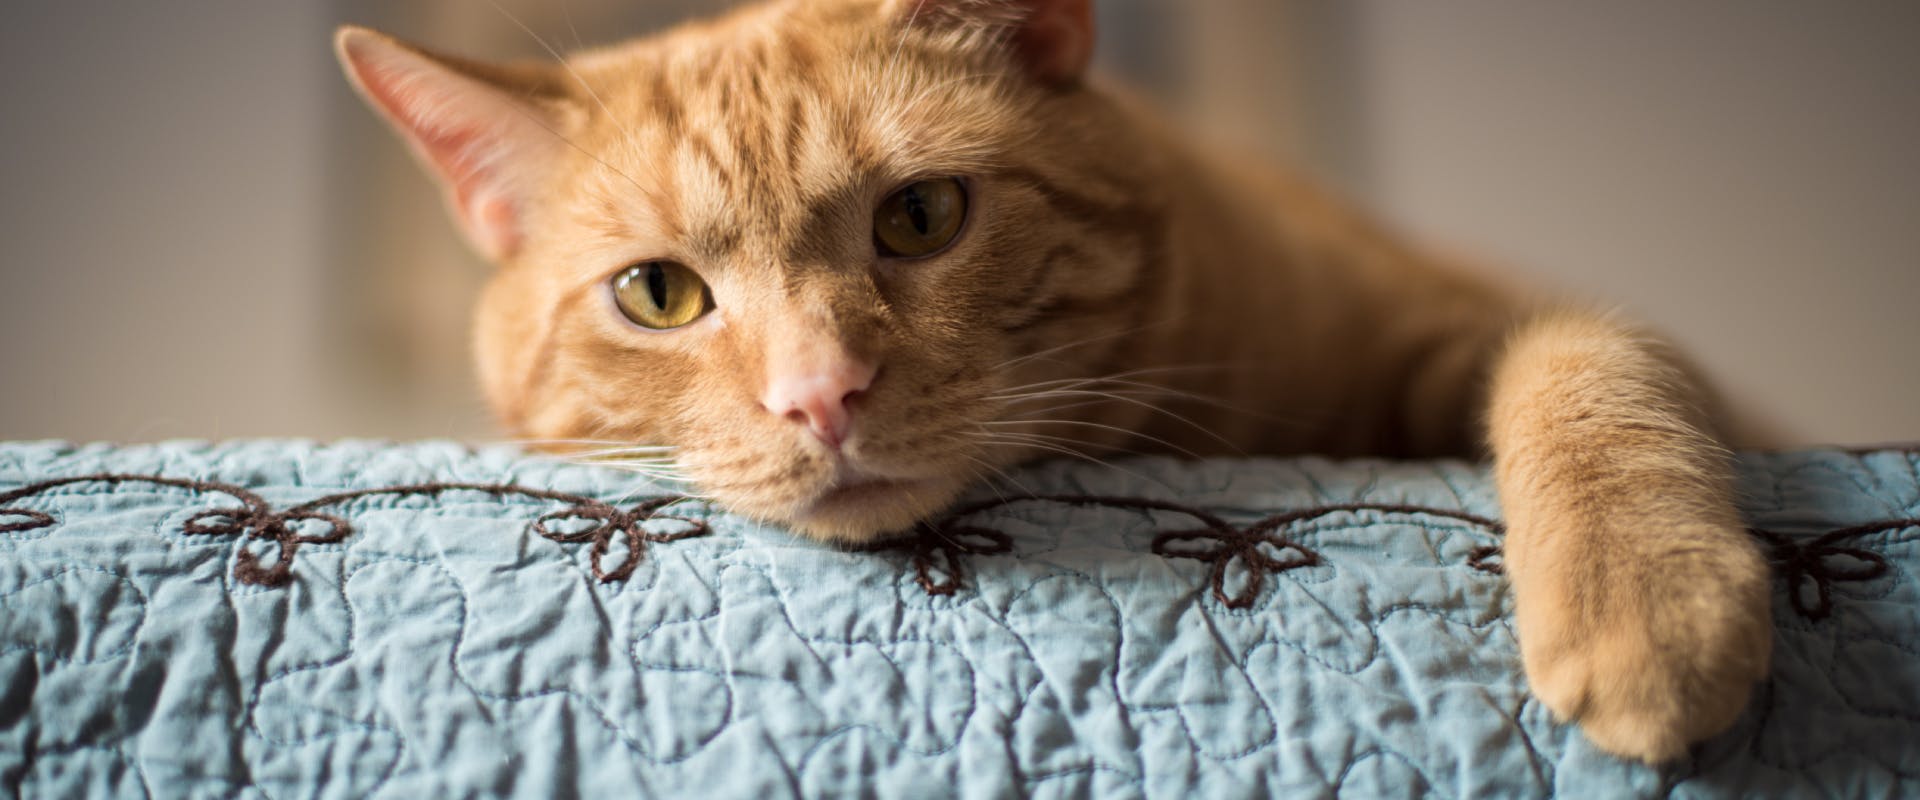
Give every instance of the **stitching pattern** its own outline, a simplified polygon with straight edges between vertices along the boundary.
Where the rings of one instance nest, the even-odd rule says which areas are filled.
[[[354,532],[351,522],[320,509],[374,496],[437,496],[451,492],[476,492],[496,497],[516,496],[565,503],[567,507],[544,513],[529,524],[529,532],[559,543],[588,543],[592,575],[603,583],[623,580],[632,575],[647,543],[666,543],[709,533],[706,520],[661,512],[690,498],[675,494],[645,498],[626,510],[587,496],[509,484],[457,483],[427,483],[333,493],[278,511],[261,496],[234,484],[153,476],[104,473],[41,481],[0,494],[0,519],[15,519],[0,526],[0,533],[24,532],[53,525],[55,518],[45,513],[7,505],[52,489],[84,483],[122,484],[141,483],[228,495],[241,505],[210,509],[194,514],[181,523],[183,534],[238,537],[250,541],[276,542],[280,555],[264,565],[254,550],[242,549],[237,554],[232,576],[242,584],[281,588],[291,580],[294,558],[302,545],[340,543]],[[617,538],[625,544],[628,555],[609,568],[605,563]],[[659,520],[685,525],[680,530],[658,531],[646,525]],[[303,532],[310,522],[325,526],[324,532]]]
[[[241,505],[200,511],[180,523],[183,534],[275,542],[280,547],[277,559],[264,564],[252,549],[237,552],[232,576],[242,584],[280,588],[290,581],[294,557],[302,545],[339,543],[354,532],[349,520],[321,509],[375,496],[435,497],[452,492],[475,492],[495,497],[515,496],[568,504],[534,518],[527,531],[557,543],[588,544],[591,574],[601,583],[621,582],[633,574],[647,544],[669,543],[710,533],[707,519],[663,512],[690,499],[686,495],[668,494],[644,498],[625,509],[588,496],[512,484],[426,483],[332,493],[279,511],[259,495],[234,484],[153,476],[103,473],[38,482],[0,494],[0,533],[28,532],[55,524],[52,514],[7,505],[59,487],[88,483],[113,485],[141,483],[228,495]],[[1157,532],[1150,550],[1160,557],[1195,560],[1207,564],[1207,584],[1212,597],[1228,609],[1250,609],[1265,589],[1268,576],[1324,563],[1319,553],[1279,531],[1336,514],[1414,515],[1456,520],[1500,536],[1506,531],[1501,521],[1460,511],[1408,504],[1341,503],[1284,511],[1239,526],[1203,509],[1171,501],[1137,497],[1056,494],[993,499],[964,505],[917,527],[913,535],[853,548],[864,552],[904,552],[922,589],[930,596],[951,596],[965,587],[968,556],[1006,555],[1014,549],[1011,535],[964,520],[1016,504],[1037,502],[1180,514],[1199,522],[1200,527]],[[1790,604],[1801,617],[1818,622],[1832,615],[1834,583],[1874,581],[1888,574],[1889,564],[1881,554],[1845,543],[1876,533],[1920,525],[1920,518],[1878,520],[1827,532],[1801,545],[1786,534],[1755,528],[1748,532],[1770,548],[1770,561],[1785,580]],[[1491,545],[1471,549],[1466,565],[1493,575],[1504,573],[1500,547]],[[625,545],[627,556],[607,567],[616,540]],[[647,525],[661,522],[678,523],[680,529],[661,531]],[[302,532],[310,522],[325,526],[324,532]],[[1235,574],[1244,576],[1236,589],[1229,586]],[[1854,559],[1854,566],[1836,562],[1840,557]]]
[[[1920,518],[1883,520],[1830,531],[1802,544],[1781,533],[1753,528],[1750,533],[1770,547],[1770,560],[1786,582],[1786,593],[1795,611],[1809,620],[1820,621],[1830,616],[1833,610],[1832,586],[1838,582],[1863,582],[1875,580],[1887,574],[1890,567],[1884,556],[1874,551],[1844,544],[1871,534],[1908,527],[1920,527]],[[1834,560],[1839,557],[1851,558],[1858,564],[1848,566]],[[1810,600],[1805,589],[1810,583],[1816,595]]]
[[[1253,494],[1204,476],[1164,501],[1066,470],[1053,487],[1115,489],[973,504],[875,549],[905,556],[881,559],[767,538],[700,507],[623,499],[602,504],[625,517],[483,483],[414,483],[450,467],[364,469],[362,492],[337,492],[339,469],[300,454],[290,470],[268,467],[234,482],[268,497],[290,534],[325,539],[349,521],[351,535],[299,549],[293,578],[274,588],[235,577],[240,546],[194,547],[202,528],[272,549],[280,540],[248,536],[273,520],[207,514],[248,511],[246,499],[104,470],[97,459],[61,471],[127,479],[47,489],[39,499],[0,495],[0,524],[66,535],[0,538],[0,560],[23,565],[0,589],[44,585],[48,570],[122,568],[135,593],[165,587],[171,601],[140,609],[131,650],[117,633],[71,651],[65,629],[0,626],[0,635],[63,644],[0,657],[14,688],[0,705],[27,711],[26,766],[0,748],[0,784],[21,795],[53,791],[35,758],[75,776],[122,770],[226,793],[298,794],[317,785],[346,793],[461,794],[460,786],[566,787],[534,769],[525,782],[491,783],[524,767],[477,758],[479,775],[450,782],[436,766],[440,723],[457,706],[467,735],[515,737],[517,756],[570,764],[574,753],[595,759],[572,779],[602,789],[731,784],[750,771],[772,792],[830,793],[866,776],[901,786],[961,786],[988,793],[1233,793],[1233,787],[1307,792],[1412,786],[1429,795],[1551,794],[1558,785],[1621,785],[1617,763],[1602,777],[1576,729],[1553,725],[1519,680],[1495,521],[1454,510],[1493,507],[1464,467],[1254,465],[1234,479],[1277,483]],[[1903,695],[1920,652],[1898,635],[1915,600],[1914,461],[1878,456],[1852,474],[1832,456],[1824,467],[1781,456],[1751,477],[1778,487],[1757,528],[1783,590],[1775,673],[1746,720],[1676,772],[1629,770],[1642,794],[1761,785],[1783,771],[1812,773],[1801,786],[1913,786],[1901,754],[1919,718]],[[196,674],[177,638],[184,628],[226,650],[213,686],[231,688],[244,759],[187,766],[150,758],[129,736],[159,731],[142,718],[56,733],[62,708],[43,709],[35,685],[107,711],[128,698],[70,691],[81,677],[144,671],[183,691]],[[634,528],[677,542],[711,519],[718,536],[631,558]],[[513,486],[561,485],[588,499],[619,494],[595,476],[570,472]],[[212,612],[184,623],[172,613],[185,591]],[[202,475],[197,458],[169,449],[166,471]],[[1462,724],[1443,742],[1425,733],[1427,714]],[[221,722],[218,689],[196,726],[216,735]],[[46,652],[105,655],[101,666],[44,657]],[[437,576],[430,587],[392,569],[403,563]],[[79,602],[94,587],[74,585],[53,606]],[[1830,732],[1817,747],[1793,733],[1812,727]],[[913,604],[901,592],[960,600]],[[516,528],[563,545],[570,559]],[[1428,497],[1442,509],[1392,501]],[[183,728],[177,710],[154,720]]]
[[[965,575],[964,555],[1000,555],[1012,551],[1012,538],[997,530],[962,523],[964,519],[1018,503],[1041,502],[1153,512],[1172,512],[1192,518],[1202,527],[1158,532],[1151,541],[1151,551],[1162,557],[1196,560],[1208,565],[1208,586],[1213,597],[1229,609],[1250,609],[1265,588],[1267,576],[1323,563],[1319,553],[1279,533],[1281,529],[1340,513],[1371,512],[1395,515],[1420,515],[1457,519],[1499,534],[1505,528],[1496,520],[1456,511],[1415,505],[1359,503],[1324,505],[1272,514],[1245,525],[1234,524],[1206,510],[1176,502],[1146,498],[1093,495],[1035,495],[978,502],[955,509],[934,522],[921,524],[915,537],[880,544],[871,549],[904,550],[911,555],[917,581],[930,595],[949,596],[962,587]],[[1237,590],[1228,588],[1235,566],[1246,577]]]

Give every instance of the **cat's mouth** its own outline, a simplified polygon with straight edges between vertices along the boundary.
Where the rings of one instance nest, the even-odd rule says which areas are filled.
[[[856,506],[882,505],[910,498],[916,489],[924,491],[931,488],[932,481],[927,479],[899,478],[870,473],[842,462],[837,468],[834,478],[808,506],[809,513],[832,512]]]
[[[814,509],[825,509],[837,506],[874,502],[903,492],[925,481],[905,481],[881,479],[864,479],[834,485],[818,497],[810,507]]]
[[[960,487],[954,481],[938,478],[889,478],[845,470],[794,514],[792,524],[800,532],[819,538],[844,541],[868,541],[909,529],[917,522],[949,504]]]

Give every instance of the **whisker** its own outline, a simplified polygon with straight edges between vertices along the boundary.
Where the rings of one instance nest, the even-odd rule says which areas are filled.
[[[673,461],[672,450],[658,450],[650,448],[612,448],[608,449],[573,452],[564,455],[587,459],[630,456],[641,456],[660,461]]]
[[[991,474],[985,484],[1003,501],[1008,499],[999,489],[998,482],[1003,481],[1012,484],[1027,496],[1032,497],[1036,496],[1032,489],[1013,477],[1007,470],[983,459],[970,455],[962,454],[964,458],[988,470]]]
[[[601,109],[617,126],[621,125],[620,120],[614,116],[596,91],[561,53],[536,32],[503,6],[496,0],[486,0],[492,7],[529,36],[575,79]],[[622,133],[627,134],[623,126]]]
[[[619,449],[612,450],[542,454],[531,456],[531,460],[542,461],[600,465],[617,464],[651,467],[665,470],[679,468],[677,460],[671,456],[642,451],[636,452]]]
[[[1036,442],[1042,442],[1092,446],[1105,450],[1133,456],[1152,456],[1161,454],[1122,445],[1096,444],[1087,440],[1073,437],[1026,432],[1004,431],[996,431],[979,434],[979,441],[1020,446]]]
[[[890,57],[887,67],[882,74],[891,82],[897,64],[924,4],[916,3],[905,24],[899,30],[894,50]]]
[[[657,486],[670,487],[678,494],[691,498],[706,500],[713,500],[712,496],[701,492],[691,490],[691,480],[684,476],[676,474],[663,474],[645,469],[630,468],[617,463],[600,463],[593,466],[641,476]]]
[[[561,438],[510,438],[488,442],[494,444],[513,444],[527,446],[550,445],[557,445],[606,446],[611,447],[636,445],[632,440],[573,439]]]
[[[1069,447],[1038,442],[1027,442],[1023,446],[1061,454],[1099,466],[1117,471],[1150,483],[1158,485],[1170,492],[1176,491],[1173,487],[1160,480],[1114,464]]]
[[[601,460],[581,461],[561,459],[561,462],[580,466],[612,468],[627,472],[646,475],[683,482],[687,481],[685,473],[670,465],[616,460]]]
[[[1245,455],[1234,443],[1186,416],[1135,398],[1111,393],[1083,390],[1056,390],[1057,394],[1064,396],[1098,397],[1129,404],[1160,414],[1186,425],[1235,452]],[[1167,445],[1196,458],[1191,452],[1153,437],[1113,426],[1096,423],[1068,420],[1039,420],[1024,417],[1005,421],[1008,424],[1023,422],[1052,422],[1089,425],[1128,433]]]
[[[485,0],[488,4],[530,37],[570,74],[620,132],[623,141],[634,141],[632,133],[618,116],[614,115],[595,89],[562,54],[535,31],[495,0]],[[644,195],[652,195],[650,191],[629,174],[615,167],[597,154],[585,149],[534,115],[523,110],[523,115],[567,144],[626,180]]]
[[[570,11],[570,3],[565,0],[561,0],[560,7],[566,25],[571,35],[576,49],[585,49],[585,46],[572,18]]]
[[[1006,369],[1069,349],[1145,331],[1175,322],[1179,317],[1171,317],[1164,320],[1095,336],[1061,345],[1004,361],[991,369],[995,371]]]
[[[647,475],[654,478],[682,483],[691,482],[686,474],[670,466],[643,464],[619,461],[593,461],[591,462],[573,462],[582,466],[611,468],[630,473]]]
[[[1105,397],[1156,397],[1179,394],[1175,391],[1157,391],[1149,388],[1122,388],[1110,390],[1100,390],[1079,388],[1069,389],[1065,388],[1043,390],[1013,394],[1001,394],[984,397],[985,400],[996,401],[1008,405],[1091,395],[1097,395]]]
[[[1197,400],[1214,400],[1205,396],[1153,383],[1131,380],[1148,376],[1223,370],[1243,366],[1230,362],[1216,362],[1205,364],[1194,364],[1141,368],[1104,376],[1054,379],[1007,387],[1001,391],[1005,394],[1046,387],[1076,388],[1082,385],[1096,385],[1110,383],[1150,388],[1160,391],[1183,394]]]
[[[1275,419],[1272,415],[1243,408],[1208,395],[1148,382],[1128,379],[1136,377],[1234,368],[1239,365],[1226,362],[1211,364],[1139,369],[1101,377],[1055,379],[1008,387],[983,399],[1018,402],[1047,397],[1054,391],[1094,388],[1109,386],[1123,387],[1110,390],[1115,394],[1173,397],[1260,419]]]

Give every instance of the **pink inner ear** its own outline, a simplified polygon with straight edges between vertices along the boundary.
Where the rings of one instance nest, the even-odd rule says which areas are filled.
[[[437,98],[401,69],[390,68],[355,54],[354,69],[368,95],[402,130],[410,143],[436,170],[461,221],[485,251],[494,258],[509,255],[519,244],[515,206],[501,187],[499,177],[489,167],[486,151],[496,134],[475,118],[445,112],[434,107],[460,102],[457,98]]]
[[[429,120],[423,110],[427,100],[419,89],[409,92],[401,87],[407,82],[392,72],[369,64],[362,67],[360,75],[369,95],[406,130],[416,148],[425,155],[453,190],[460,207],[466,208],[476,186],[484,176],[484,170],[470,154],[483,136],[479,126],[454,124]]]

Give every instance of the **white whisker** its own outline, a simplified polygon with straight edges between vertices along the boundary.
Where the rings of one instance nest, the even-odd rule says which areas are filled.
[[[661,461],[673,461],[672,450],[664,450],[649,448],[609,448],[609,449],[569,452],[564,455],[585,459],[638,456]]]
[[[1107,392],[1080,389],[1076,390],[1055,390],[1046,394],[1063,397],[1099,398],[1133,405],[1167,417],[1183,424],[1236,452],[1241,452],[1234,443],[1188,417],[1134,397]],[[1079,424],[1105,428],[1134,435],[1172,447],[1195,458],[1200,458],[1192,452],[1153,437],[1114,426],[1097,423],[1061,419],[1039,420],[1026,417],[1018,417],[1001,424],[1012,424],[1030,422],[1049,422],[1069,424]]]
[[[1057,453],[1120,472],[1147,482],[1161,486],[1171,492],[1176,490],[1165,482],[1119,466],[1069,447],[1035,441],[1031,441],[1021,444],[1021,446]],[[996,435],[1005,435],[985,431],[986,435],[978,437],[984,440]]]
[[[1080,420],[1050,419],[1024,420],[989,421],[981,424],[988,425],[1073,425],[1120,433],[1125,436],[1143,439],[1176,451],[1189,457],[1198,460],[1203,457],[1190,450],[1163,439],[1122,427],[1101,423]]]
[[[637,444],[630,440],[575,439],[557,438],[511,438],[513,439],[496,440],[490,443],[497,444],[511,444],[525,446],[553,445],[604,446],[631,446]]]
[[[978,434],[977,440],[983,442],[1021,446],[1038,442],[1077,445],[1096,446],[1103,450],[1134,456],[1150,456],[1160,454],[1121,445],[1100,445],[1078,438],[1028,432],[996,431],[989,433]]]
[[[1115,338],[1142,332],[1157,327],[1173,323],[1179,317],[1174,317],[1157,322],[1150,323],[1132,328],[1099,335],[1061,345],[1004,361],[992,368],[996,371],[1003,370],[1066,350]]]
[[[585,46],[571,16],[570,9],[570,4],[565,0],[561,0],[560,6],[563,17],[573,40],[576,49],[585,49]]]
[[[1001,391],[1009,393],[1046,387],[1065,388],[1077,388],[1083,385],[1117,384],[1149,388],[1159,391],[1180,394],[1196,400],[1213,401],[1204,396],[1153,383],[1131,380],[1148,376],[1221,370],[1235,368],[1235,364],[1228,362],[1218,362],[1209,364],[1195,364],[1134,369],[1110,375],[1075,378],[1066,378],[1042,381],[1008,387]]]
[[[493,8],[528,35],[573,77],[621,134],[623,141],[634,141],[632,133],[618,116],[614,115],[595,89],[562,54],[542,37],[495,0],[486,0]],[[523,111],[524,115],[540,127],[629,182],[643,194],[652,194],[649,190],[626,172],[615,167],[597,154],[585,149],[531,113]]]
[[[923,7],[923,4],[916,3],[905,24],[900,29],[893,53],[883,74],[887,81],[876,82],[876,85],[890,81],[894,76],[894,71],[908,39]]]
[[[1034,492],[1024,484],[1011,476],[1007,470],[983,459],[970,455],[962,454],[962,457],[988,470],[992,474],[981,476],[990,479],[984,482],[1003,502],[1009,499],[1000,490],[997,484],[1003,481],[1011,484],[1029,497],[1035,496]]]

